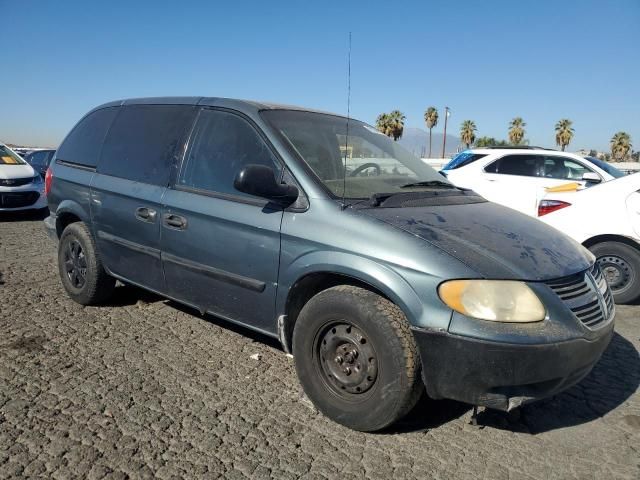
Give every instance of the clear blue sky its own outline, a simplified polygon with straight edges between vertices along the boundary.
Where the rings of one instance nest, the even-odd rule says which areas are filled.
[[[527,123],[527,136],[533,145],[554,146],[554,122],[565,117],[573,119],[576,135],[569,149],[588,148],[608,149],[609,138],[620,129],[631,134],[635,150],[640,149],[640,0],[490,1],[293,1],[105,1],[101,2],[0,0],[3,33],[0,50],[4,67],[0,82],[0,140],[7,142],[56,146],[77,120],[94,105],[115,99],[140,96],[177,95],[223,96],[283,102],[346,113],[347,32],[353,31],[352,76],[352,116],[373,123],[378,113],[398,108],[406,114],[406,125],[424,128],[422,114],[427,106],[451,107],[450,130],[456,134],[463,119],[475,120],[479,134],[505,138],[508,120],[521,115]]]

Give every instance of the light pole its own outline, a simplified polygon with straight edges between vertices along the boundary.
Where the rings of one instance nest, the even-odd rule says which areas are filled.
[[[446,105],[445,110],[445,114],[444,133],[443,140],[442,157],[444,160],[445,156],[446,138],[447,126],[447,122],[448,118],[450,115],[450,109]]]

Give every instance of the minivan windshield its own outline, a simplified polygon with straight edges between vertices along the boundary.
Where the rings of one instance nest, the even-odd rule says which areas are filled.
[[[0,145],[0,165],[23,165],[27,163],[24,160],[4,145]]]
[[[344,197],[350,199],[359,199],[368,198],[375,194],[386,193],[391,194],[429,188],[455,188],[445,177],[374,128],[360,121],[349,120],[347,139],[347,119],[343,117],[305,111],[283,110],[267,110],[262,112],[263,117],[287,139],[292,148],[307,164],[326,188],[336,197]]]

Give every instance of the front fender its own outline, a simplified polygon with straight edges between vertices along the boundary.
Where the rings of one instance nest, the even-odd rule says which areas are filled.
[[[396,266],[388,265],[351,253],[321,250],[307,253],[297,258],[287,265],[281,265],[276,302],[276,308],[279,315],[284,315],[288,293],[294,284],[309,274],[318,273],[332,273],[347,276],[365,283],[378,290],[402,309],[411,325],[422,328],[447,330],[451,317],[451,310],[442,303],[437,295],[437,287],[442,279],[425,273]]]

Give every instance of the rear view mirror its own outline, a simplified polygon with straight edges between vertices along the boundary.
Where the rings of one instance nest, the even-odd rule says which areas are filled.
[[[238,190],[242,192],[261,197],[286,205],[293,203],[297,198],[299,194],[298,190],[295,186],[277,182],[274,169],[264,165],[250,164],[241,170],[237,175],[234,181],[234,187]]]
[[[590,183],[600,183],[602,180],[598,174],[594,172],[587,172],[583,174],[582,179],[582,180],[587,182]]]

